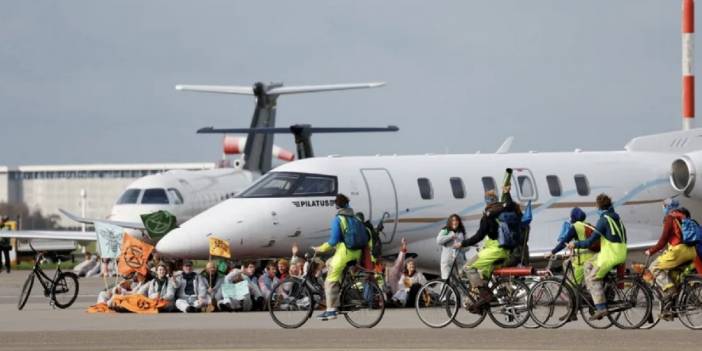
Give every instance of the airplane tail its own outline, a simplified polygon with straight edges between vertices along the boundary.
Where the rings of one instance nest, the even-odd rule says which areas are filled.
[[[282,95],[334,91],[357,89],[373,88],[383,86],[384,82],[299,86],[285,86],[281,83],[275,83],[265,84],[257,81],[252,87],[240,86],[194,85],[176,85],[175,90],[201,92],[256,96],[256,107],[252,119],[250,129],[267,128],[274,128],[277,102],[277,98]],[[250,132],[247,137],[244,152],[244,169],[261,173],[271,170],[274,134],[269,133],[262,133]]]

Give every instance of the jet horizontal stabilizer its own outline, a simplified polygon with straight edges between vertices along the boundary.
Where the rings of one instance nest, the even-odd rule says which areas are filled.
[[[196,133],[203,134],[223,134],[246,133],[269,134],[295,134],[297,130],[299,130],[311,133],[345,133],[368,132],[394,132],[399,131],[399,127],[391,125],[386,127],[312,127],[308,125],[294,125],[287,128],[283,127],[265,128],[220,128],[208,127],[200,128]]]

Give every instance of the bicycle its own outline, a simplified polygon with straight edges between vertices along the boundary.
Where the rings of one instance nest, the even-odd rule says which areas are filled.
[[[301,277],[289,277],[275,285],[272,289],[267,302],[269,312],[274,322],[283,328],[290,329],[298,328],[306,323],[311,317],[314,310],[323,305],[324,289],[317,274],[317,265],[314,261],[316,257],[316,252],[311,258],[306,254],[306,270]],[[356,261],[350,261],[344,269],[340,289],[340,304],[338,312],[353,326],[357,328],[372,328],[380,322],[384,314],[385,308],[385,295],[376,282],[375,272],[366,270],[356,265]]]
[[[503,328],[516,328],[523,325],[529,319],[527,300],[529,288],[520,278],[533,273],[532,268],[511,268],[495,269],[488,284],[493,293],[494,297],[487,308],[483,308],[477,313],[472,313],[467,309],[478,300],[478,289],[470,287],[470,281],[459,276],[460,268],[456,260],[454,260],[447,279],[436,279],[428,282],[418,291],[415,303],[415,308],[419,318],[425,325],[434,328],[442,328],[452,323],[462,328],[473,328],[479,325],[488,315],[494,323]]]
[[[651,281],[648,285],[652,292],[654,303],[654,307],[645,328],[648,329],[655,327],[660,321],[666,313],[670,315],[671,320],[677,317],[683,325],[692,330],[702,330],[702,276],[695,274],[686,274],[689,265],[684,264],[673,270],[680,277],[680,281],[676,284],[679,289],[676,295],[664,300],[663,290],[652,275],[649,269],[650,255],[643,266],[632,265],[633,276],[646,282],[645,275],[651,274]]]
[[[604,292],[608,305],[607,319],[590,319],[596,313],[596,308],[591,296],[586,287],[573,281],[573,261],[568,260],[562,277],[546,278],[532,287],[528,297],[529,313],[532,319],[538,324],[545,328],[553,329],[558,328],[575,319],[578,311],[587,324],[595,329],[606,329],[614,325],[622,329],[635,329],[641,327],[649,318],[651,312],[653,300],[650,290],[641,280],[629,276],[619,279],[610,272],[603,278]],[[546,270],[550,270],[557,258],[573,257],[573,255],[553,255],[548,263]],[[574,258],[579,259],[579,255],[575,254]]]
[[[31,293],[35,277],[43,287],[44,291],[44,296],[50,298],[50,306],[62,309],[70,307],[76,300],[79,290],[78,276],[71,272],[64,272],[60,270],[61,261],[59,258],[56,270],[51,278],[41,269],[41,264],[45,261],[43,253],[37,253],[33,267],[31,272],[24,283],[19,297],[18,306],[18,310],[22,310],[26,304]]]

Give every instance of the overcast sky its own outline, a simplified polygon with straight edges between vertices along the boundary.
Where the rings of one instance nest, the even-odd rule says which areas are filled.
[[[186,93],[172,89],[178,83],[250,85],[256,81],[283,81],[286,85],[376,81],[387,81],[388,85],[380,89],[280,97],[278,105],[278,126],[305,123],[321,126],[365,126],[398,125],[401,132],[391,135],[313,136],[316,154],[388,154],[493,152],[510,134],[516,137],[513,151],[595,150],[620,149],[634,136],[680,129],[680,1],[641,0],[609,1],[278,1],[0,1],[0,165],[40,164],[214,161],[221,156],[221,138],[194,134],[199,126],[248,127],[255,102],[251,97]],[[278,136],[275,143],[294,150],[291,136]]]

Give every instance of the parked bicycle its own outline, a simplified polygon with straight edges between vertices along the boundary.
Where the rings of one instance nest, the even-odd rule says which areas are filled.
[[[76,300],[79,290],[78,276],[71,272],[63,272],[60,268],[61,262],[60,258],[53,277],[49,277],[41,268],[41,264],[45,261],[43,253],[37,253],[32,270],[25,282],[19,297],[18,306],[18,310],[22,310],[26,304],[31,293],[35,278],[39,281],[43,289],[44,296],[50,298],[50,306],[62,309],[70,307]]]
[[[584,285],[576,283],[573,279],[573,266],[572,261],[568,260],[562,277],[547,278],[534,285],[529,294],[529,312],[532,320],[543,327],[552,329],[560,327],[572,320],[576,320],[578,311],[587,324],[596,329],[606,329],[614,325],[622,329],[635,329],[640,327],[648,321],[651,313],[653,297],[649,288],[642,280],[629,276],[617,278],[615,274],[609,273],[604,279],[603,284],[609,312],[606,318],[598,319],[590,318],[596,313],[596,307],[588,290]],[[548,263],[547,270],[551,269],[552,265],[558,258],[563,259],[570,257],[574,259],[581,259],[576,251],[575,255],[553,255]]]
[[[437,279],[430,281],[420,288],[416,298],[415,308],[419,318],[425,325],[434,328],[442,328],[451,323],[463,328],[473,328],[477,326],[489,315],[491,320],[500,327],[507,328],[516,328],[526,323],[529,317],[527,302],[529,288],[521,278],[532,273],[531,268],[510,268],[496,269],[493,273],[488,286],[491,288],[494,297],[487,308],[483,308],[477,313],[472,313],[467,309],[478,300],[478,291],[470,286],[469,280],[460,276],[461,268],[455,259],[447,279]]]
[[[274,286],[268,300],[268,306],[271,317],[275,323],[284,328],[297,328],[305,324],[312,315],[313,311],[324,305],[324,290],[321,276],[319,275],[315,252],[310,259],[309,254],[304,255],[307,261],[305,271],[302,277],[289,277]],[[384,314],[385,308],[385,295],[376,282],[376,272],[368,271],[356,265],[356,260],[348,263],[343,272],[340,290],[340,305],[337,311],[352,325],[357,328],[372,328],[380,322]]]
[[[649,270],[650,257],[648,257],[645,264],[642,266],[635,264],[632,267],[633,276],[642,280],[650,280],[649,286],[651,290],[653,298],[653,308],[647,324],[641,328],[650,329],[657,325],[661,319],[672,320],[677,317],[683,325],[690,329],[697,330],[702,330],[702,276],[690,272],[689,264],[684,264],[673,270],[673,274],[678,277],[676,284],[678,288],[676,294],[667,299],[664,299],[663,289],[657,282]],[[644,279],[648,275],[651,279]]]

